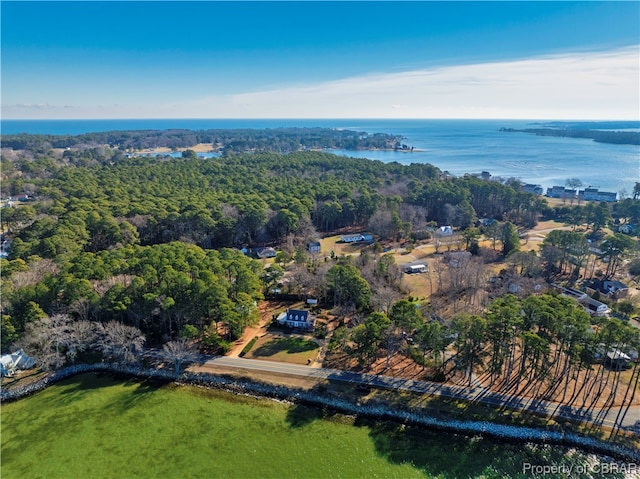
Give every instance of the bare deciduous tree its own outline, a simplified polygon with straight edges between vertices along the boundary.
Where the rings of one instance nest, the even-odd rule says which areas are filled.
[[[44,279],[47,274],[55,275],[60,271],[60,267],[51,259],[41,259],[43,260],[36,261],[29,264],[29,270],[17,272],[11,276],[10,280],[15,288],[20,288],[31,285],[36,284]]]
[[[196,345],[193,342],[183,338],[176,340],[170,341],[163,345],[162,356],[166,361],[170,361],[173,365],[175,374],[178,375],[182,372],[182,366],[186,363],[193,362],[198,358]]]
[[[81,321],[72,322],[69,326],[69,338],[67,346],[67,356],[72,360],[76,358],[77,354],[88,350],[95,346],[97,335],[96,323],[85,320],[79,320]]]
[[[100,351],[108,358],[110,357],[117,362],[130,363],[136,363],[145,341],[145,337],[138,328],[126,325],[117,321],[111,321],[107,323],[98,323],[98,339],[97,344]]]
[[[67,315],[61,314],[42,318],[27,324],[24,335],[15,346],[22,348],[30,355],[36,358],[38,365],[44,370],[48,370],[58,368],[65,364],[67,348],[71,338],[71,323],[72,319]]]
[[[78,315],[81,318],[79,319],[88,321],[93,312],[94,306],[87,298],[81,298],[73,302],[69,307],[69,311]]]

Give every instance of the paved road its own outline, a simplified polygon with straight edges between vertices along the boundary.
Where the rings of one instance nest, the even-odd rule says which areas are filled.
[[[278,362],[229,357],[215,357],[205,361],[206,364],[231,368],[260,371],[323,379],[336,380],[390,389],[400,389],[425,394],[430,394],[473,402],[548,415],[561,418],[612,427],[620,408],[611,408],[603,417],[599,417],[601,410],[596,408],[587,411],[550,402],[528,398],[515,398],[486,390],[485,388],[477,387],[468,388],[425,381],[421,381],[377,375],[364,374],[325,368],[315,368]],[[633,406],[628,412],[621,426],[640,432],[640,406]]]

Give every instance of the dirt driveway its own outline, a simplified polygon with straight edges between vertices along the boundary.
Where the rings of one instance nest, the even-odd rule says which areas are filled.
[[[267,334],[267,329],[271,322],[274,314],[276,315],[283,311],[288,307],[290,307],[289,303],[277,301],[268,301],[264,300],[258,305],[260,317],[257,325],[246,328],[241,338],[235,341],[227,356],[234,357],[238,357],[243,348],[256,336],[261,337]]]

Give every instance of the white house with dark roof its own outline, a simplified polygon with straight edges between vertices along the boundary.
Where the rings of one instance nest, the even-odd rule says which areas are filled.
[[[346,243],[358,243],[365,242],[370,244],[374,242],[374,238],[372,234],[366,233],[362,234],[358,233],[356,234],[349,234],[341,235],[341,242]]]
[[[617,202],[617,192],[611,192],[601,191],[597,188],[589,187],[579,192],[579,196],[586,201],[592,201]]]
[[[315,242],[309,242],[307,245],[307,250],[311,253],[317,253],[321,251],[321,243],[317,241],[313,241]]]
[[[609,307],[605,304],[592,298],[585,292],[576,290],[571,288],[567,288],[554,284],[551,286],[559,291],[564,296],[574,298],[591,316],[604,316],[610,312]]]
[[[438,228],[437,232],[436,230],[436,235],[439,236],[452,236],[453,234],[453,227],[450,225],[446,225]]]
[[[280,314],[277,319],[279,324],[285,326],[306,331],[312,331],[315,324],[315,319],[308,310],[287,309],[287,311]]]
[[[585,294],[582,298],[578,299],[578,302],[584,307],[587,312],[593,316],[604,316],[610,311],[608,306],[601,302],[596,300]]]

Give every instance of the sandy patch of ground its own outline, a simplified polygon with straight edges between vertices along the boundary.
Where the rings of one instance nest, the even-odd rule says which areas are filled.
[[[212,143],[199,143],[199,144],[185,148],[180,148],[173,150],[171,148],[163,147],[151,148],[138,151],[140,153],[147,153],[156,154],[169,153],[173,151],[180,151],[184,151],[188,149],[195,151],[197,153],[204,153],[209,152],[216,151],[216,149]]]
[[[437,291],[437,281],[433,276],[433,272],[425,272],[427,273],[411,274],[405,274],[403,278],[403,282],[409,290],[412,296],[421,300],[427,300],[431,295]]]
[[[277,315],[291,305],[287,304],[289,303],[277,301],[263,301],[258,305],[260,315],[258,324],[257,325],[246,328],[241,338],[235,341],[227,356],[238,357],[243,348],[256,336],[261,337],[266,335],[268,326],[270,325],[273,319],[273,315]]]
[[[328,256],[333,251],[336,256],[359,254],[363,247],[367,245],[363,243],[356,244],[350,243],[341,243],[341,235],[335,235],[320,239],[321,247],[321,253]]]
[[[549,232],[556,230],[572,230],[573,226],[551,220],[547,221],[541,221],[533,228],[525,233],[522,241],[521,242],[521,250],[524,251],[538,250],[542,242],[546,237]]]

